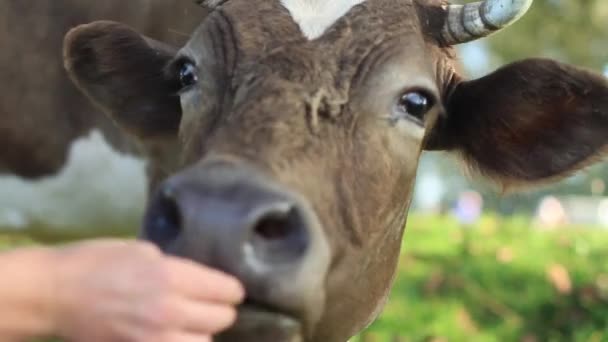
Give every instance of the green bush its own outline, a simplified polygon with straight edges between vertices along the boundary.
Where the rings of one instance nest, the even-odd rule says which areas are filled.
[[[412,215],[406,230],[397,279],[389,301],[381,317],[353,342],[375,341],[608,341],[608,234],[598,229],[585,229],[573,227],[549,231],[530,229],[531,224],[525,219],[516,217],[505,220],[490,216],[485,217],[475,227],[461,227],[451,218],[424,217]]]

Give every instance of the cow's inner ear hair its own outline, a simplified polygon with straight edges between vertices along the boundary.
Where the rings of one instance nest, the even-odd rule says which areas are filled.
[[[506,66],[482,78],[458,83],[445,101],[448,114],[446,118],[439,120],[425,142],[425,150],[443,150],[455,152],[461,155],[469,167],[500,184],[512,186],[542,184],[562,179],[608,155],[608,80],[601,74],[573,66],[546,59],[527,59]]]

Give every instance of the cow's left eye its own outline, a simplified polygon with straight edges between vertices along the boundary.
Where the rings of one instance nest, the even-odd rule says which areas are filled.
[[[195,66],[191,61],[186,61],[180,64],[179,71],[179,78],[180,84],[182,88],[186,88],[196,84],[198,81],[197,71]]]
[[[419,91],[411,91],[403,94],[400,98],[398,104],[398,109],[400,114],[404,114],[422,124],[426,115],[433,107],[433,99],[429,96],[423,92]]]

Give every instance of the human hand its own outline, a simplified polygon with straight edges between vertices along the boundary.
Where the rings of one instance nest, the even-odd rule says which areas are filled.
[[[114,341],[135,342],[200,342],[211,341],[211,335],[227,328],[234,322],[236,315],[235,305],[244,299],[244,289],[235,279],[224,274],[186,260],[164,255],[153,245],[143,242],[115,240],[100,240],[68,246],[53,252],[56,267],[55,284],[54,326],[60,337],[75,341],[100,342]]]

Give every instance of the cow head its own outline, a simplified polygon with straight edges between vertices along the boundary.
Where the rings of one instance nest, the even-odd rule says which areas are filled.
[[[142,234],[169,252],[202,262],[238,276],[249,293],[236,326],[221,338],[232,341],[344,341],[370,323],[380,311],[393,281],[419,156],[425,149],[453,151],[462,155],[469,165],[500,183],[509,185],[532,184],[563,177],[608,153],[608,85],[603,77],[575,67],[539,59],[519,61],[478,80],[464,80],[456,71],[452,45],[485,36],[511,23],[524,13],[532,1],[489,1],[458,6],[435,0],[265,0],[203,1],[203,5],[216,6],[179,52],[140,35],[119,23],[98,22],[73,29],[65,39],[65,64],[74,82],[122,127],[158,152],[152,156],[153,191]]]

